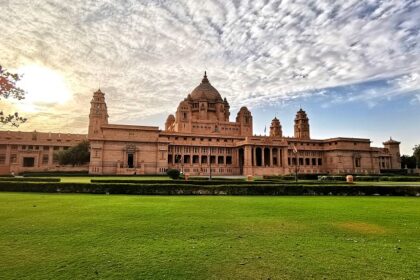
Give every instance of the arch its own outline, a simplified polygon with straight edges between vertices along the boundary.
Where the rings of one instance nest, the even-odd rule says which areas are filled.
[[[279,166],[278,151],[278,149],[277,148],[273,148],[272,151],[272,162],[273,166]]]
[[[239,148],[238,153],[238,159],[240,175],[243,175],[244,171],[243,173],[244,159],[244,150],[243,148]]]
[[[256,152],[255,150],[256,156],[256,166],[261,166],[263,165],[262,158],[262,148],[260,147],[256,147]]]
[[[271,166],[270,159],[271,159],[271,155],[270,155],[271,153],[270,148],[266,147],[264,149],[264,166]]]

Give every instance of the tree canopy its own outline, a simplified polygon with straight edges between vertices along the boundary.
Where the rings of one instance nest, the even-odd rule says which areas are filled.
[[[77,145],[67,150],[62,151],[57,154],[59,163],[62,165],[72,165],[72,166],[85,164],[85,163],[89,162],[90,158],[89,146],[89,142],[86,140],[81,142]]]
[[[402,157],[401,155],[401,168],[404,169],[406,168],[411,169],[415,168],[416,164],[416,160],[414,156],[403,155]]]
[[[9,72],[0,65],[0,99],[2,98],[6,99],[10,97],[19,100],[24,99],[25,95],[24,91],[15,84],[20,80],[20,76],[18,74],[14,74]],[[0,109],[0,124],[8,124],[16,127],[20,124],[25,122],[26,118],[21,117],[16,111],[14,114],[6,114]]]
[[[420,167],[420,144],[416,145],[415,146],[413,149],[413,155],[415,158],[417,162],[417,167]]]

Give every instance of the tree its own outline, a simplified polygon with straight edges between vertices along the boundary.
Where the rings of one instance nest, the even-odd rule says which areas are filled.
[[[57,154],[58,160],[61,165],[69,165],[71,164],[72,166],[85,164],[85,163],[89,162],[90,158],[89,145],[89,141],[85,140],[75,146],[70,148],[70,149],[62,151]]]
[[[413,153],[414,158],[415,156],[417,167],[420,167],[420,144],[416,145],[415,146],[413,149],[414,152]]]
[[[24,99],[25,92],[16,85],[20,78],[18,74],[13,74],[9,72],[0,65],[0,99],[5,98],[6,99],[10,97],[15,99],[20,100]],[[0,124],[8,124],[17,127],[22,123],[23,123],[28,119],[21,117],[16,111],[14,114],[10,114],[6,115],[3,111],[0,110]]]
[[[168,169],[167,171],[167,175],[172,179],[179,179],[180,177],[180,171],[176,169]]]
[[[405,155],[401,156],[401,168],[404,169],[406,168],[411,169],[415,168],[416,164],[416,158],[413,156],[412,156]]]

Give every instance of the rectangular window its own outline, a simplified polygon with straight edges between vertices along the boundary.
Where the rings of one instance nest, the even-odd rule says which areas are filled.
[[[5,164],[6,156],[5,154],[0,154],[0,165],[1,165]]]
[[[322,158],[318,158],[318,165],[321,166],[322,164]]]
[[[23,160],[23,167],[34,167],[34,163],[35,161],[34,157],[24,157]]]
[[[218,156],[218,164],[224,164],[224,157],[222,156]]]
[[[42,163],[43,165],[47,165],[49,160],[49,156],[47,155],[43,155],[42,159]]]
[[[230,156],[226,156],[226,163],[227,165],[231,165],[232,163],[232,157]]]
[[[133,168],[134,166],[134,155],[131,153],[130,152],[127,156],[127,164],[128,168]]]

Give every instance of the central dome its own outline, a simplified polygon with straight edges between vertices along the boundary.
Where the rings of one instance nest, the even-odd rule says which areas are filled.
[[[192,99],[197,101],[200,100],[206,100],[215,102],[216,101],[223,101],[223,100],[220,94],[210,83],[205,72],[204,76],[201,83],[192,91],[190,95]]]

